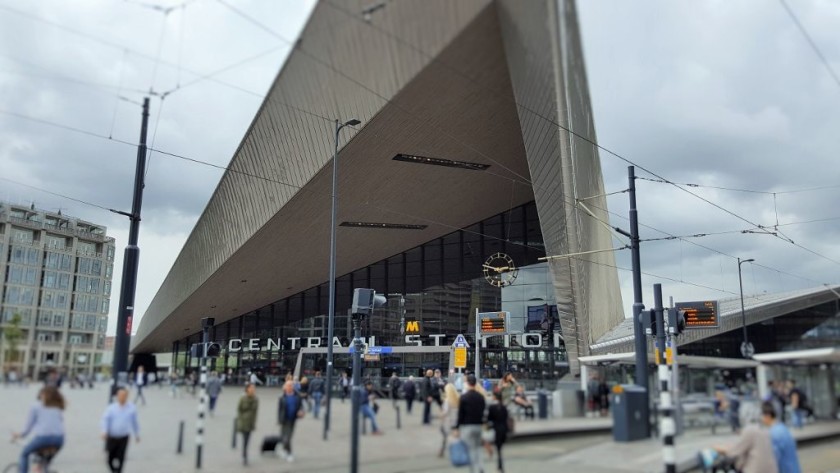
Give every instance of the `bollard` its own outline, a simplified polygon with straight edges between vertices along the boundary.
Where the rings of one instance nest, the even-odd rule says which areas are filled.
[[[360,411],[357,415],[361,418],[361,434],[366,436],[367,432],[367,419]]]
[[[179,428],[179,430],[177,442],[177,448],[176,452],[177,454],[181,454],[183,450],[183,437],[184,433],[185,423],[184,421],[180,421]]]
[[[237,418],[234,418],[232,434],[232,449],[236,450],[237,436]]]
[[[400,410],[399,406],[395,404],[394,406],[396,411],[396,426],[397,430],[401,430],[401,419]]]

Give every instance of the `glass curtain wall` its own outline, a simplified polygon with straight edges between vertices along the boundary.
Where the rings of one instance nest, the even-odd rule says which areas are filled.
[[[412,346],[417,342],[406,343],[405,321],[417,321],[422,330],[418,337],[425,346],[450,345],[457,334],[463,334],[474,344],[476,308],[483,312],[506,310],[511,312],[511,326],[520,332],[539,332],[542,328],[532,320],[547,313],[557,317],[551,278],[547,265],[537,261],[545,252],[535,204],[531,202],[339,277],[336,282],[336,308],[335,331],[343,346],[349,346],[352,339],[350,313],[353,288],[371,288],[387,296],[388,304],[366,319],[362,329],[363,337],[374,337],[378,346]],[[300,347],[307,346],[308,340],[326,347],[329,283],[324,283],[217,326],[214,338],[226,348],[228,339],[243,339],[243,348],[250,338],[260,339],[259,350],[224,351],[215,368],[230,374],[234,380],[243,381],[252,370],[272,385],[295,368]],[[564,373],[565,354],[562,345],[551,348],[555,336],[543,336],[543,346],[522,347],[522,337],[492,337],[482,352],[483,376],[497,377],[510,370],[526,382],[558,377]],[[426,368],[448,369],[448,354],[440,353],[384,355],[379,363],[365,363],[366,375],[372,378],[386,377],[396,371],[400,376],[419,375]],[[491,255],[501,252],[509,256],[521,271],[512,285],[502,288],[491,285],[484,277],[484,264]],[[325,355],[310,355],[303,360],[302,375],[326,368]],[[346,356],[336,356],[336,370],[350,369],[350,359]],[[196,339],[194,334],[177,344],[183,354]],[[400,230],[358,229],[362,231],[390,231],[398,239]],[[471,353],[468,367],[474,366]]]

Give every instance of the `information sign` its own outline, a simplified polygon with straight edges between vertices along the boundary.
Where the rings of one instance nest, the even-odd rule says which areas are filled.
[[[461,369],[466,368],[467,364],[467,347],[455,347],[454,350],[454,360],[453,367],[457,369]]]
[[[718,307],[717,301],[696,301],[694,302],[681,302],[675,304],[675,308],[684,312],[685,318],[685,329],[701,329],[716,328],[720,326]]]
[[[507,323],[509,312],[489,312],[487,313],[478,313],[479,325],[479,331],[480,335],[501,335],[507,333]]]

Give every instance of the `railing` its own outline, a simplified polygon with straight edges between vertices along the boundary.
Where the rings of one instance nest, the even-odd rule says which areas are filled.
[[[94,240],[100,242],[113,241],[114,239],[104,234],[95,233],[75,228],[63,227],[54,224],[31,220],[15,216],[9,216],[9,221],[18,225],[37,230],[46,229],[53,232],[85,239]]]

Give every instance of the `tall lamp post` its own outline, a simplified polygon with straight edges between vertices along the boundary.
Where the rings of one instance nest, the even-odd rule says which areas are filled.
[[[329,292],[328,325],[326,389],[326,406],[324,419],[323,440],[326,440],[330,426],[331,408],[331,396],[333,385],[333,341],[334,337],[336,264],[336,234],[337,200],[338,155],[339,133],[344,127],[358,125],[362,122],[357,119],[351,119],[343,123],[336,118],[335,125],[335,144],[333,162],[332,191],[332,201],[330,247]]]
[[[742,277],[741,264],[755,261],[753,258],[742,260],[738,257],[738,269],[740,292],[741,310],[743,329],[743,341],[741,345],[741,353],[744,358],[752,358],[754,351],[754,347],[748,340],[744,301]]]

